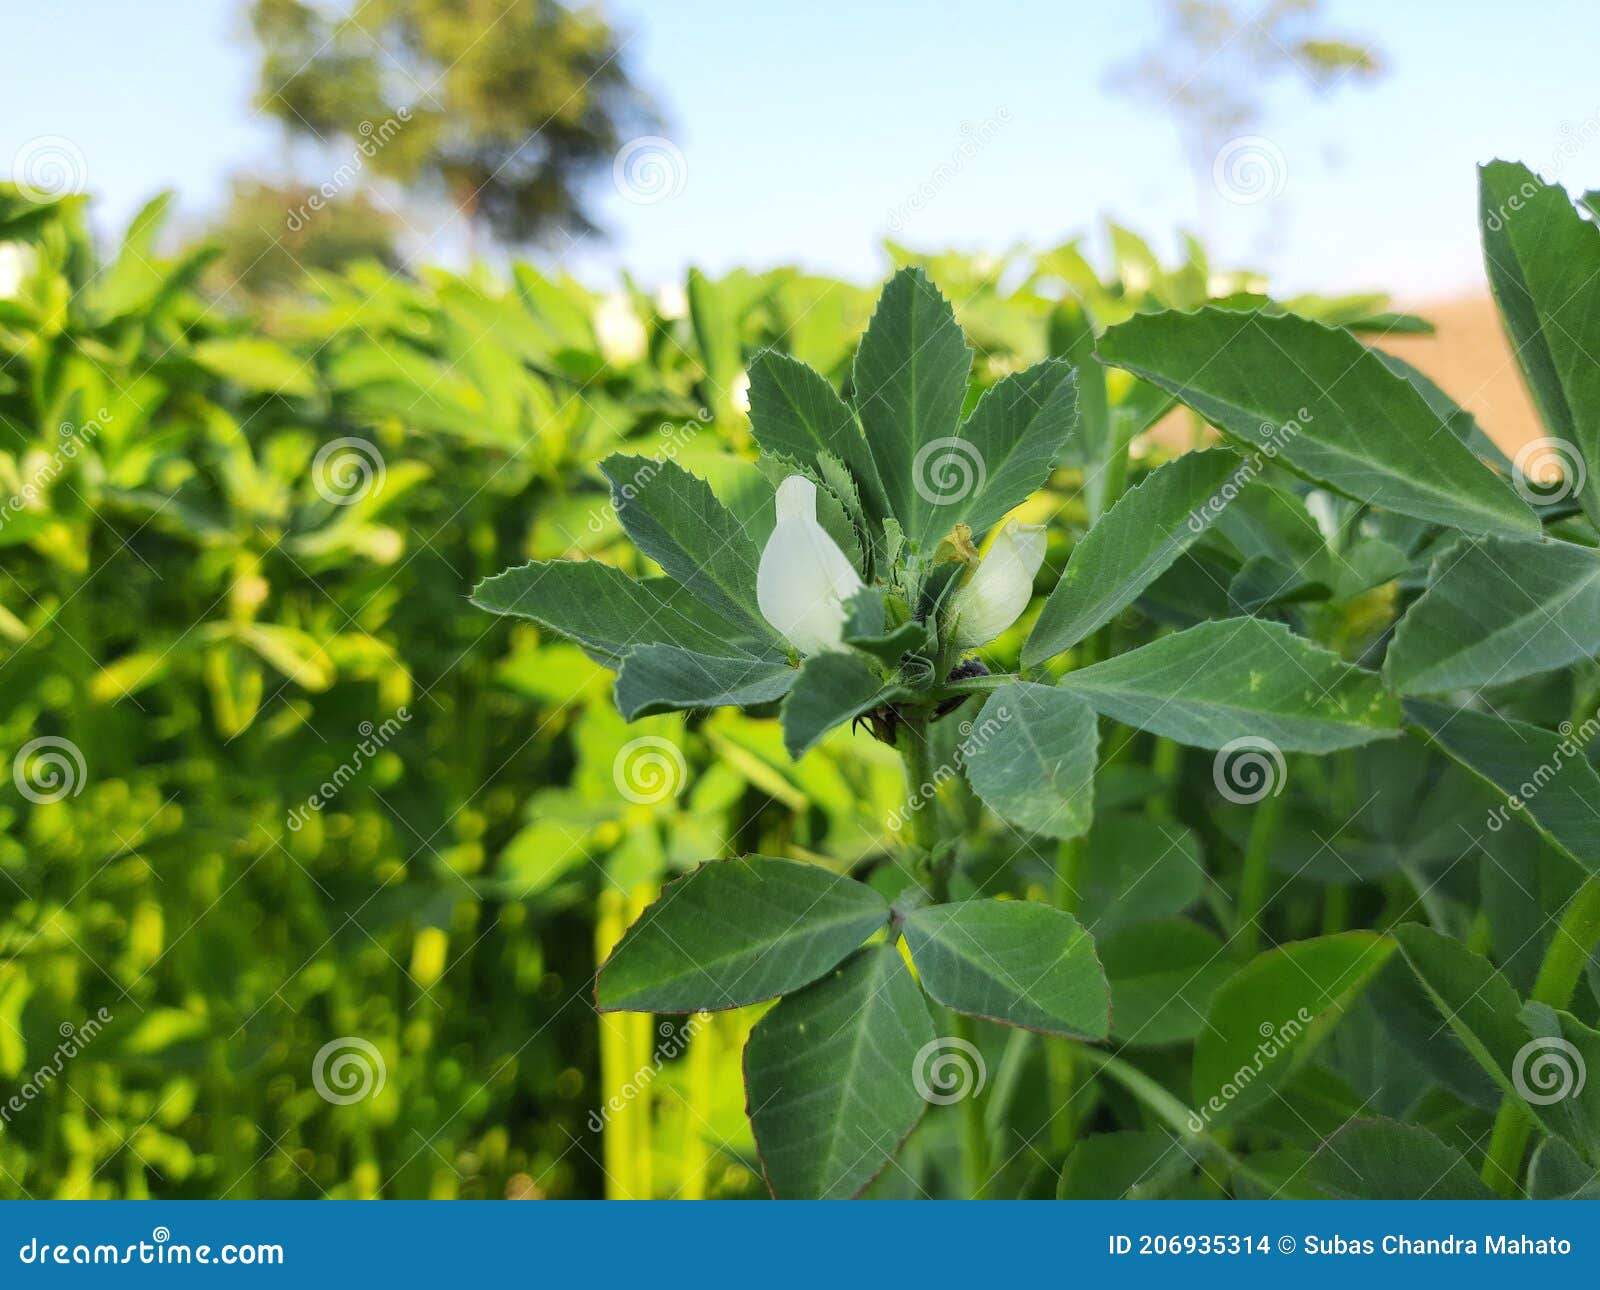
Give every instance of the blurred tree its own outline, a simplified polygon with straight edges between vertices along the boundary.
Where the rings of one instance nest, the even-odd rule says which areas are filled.
[[[334,271],[359,260],[375,260],[393,269],[400,262],[396,244],[400,221],[363,192],[351,192],[324,201],[318,189],[250,179],[234,179],[228,206],[208,233],[219,249],[205,276],[205,287],[218,296],[238,291],[246,296],[259,296],[296,286],[308,270]]]
[[[653,116],[621,66],[617,36],[596,11],[570,9],[554,0],[359,0],[336,17],[308,0],[251,0],[251,24],[262,55],[257,104],[296,136],[308,137],[336,152],[342,142],[354,150],[345,170],[369,169],[413,191],[446,199],[474,226],[511,245],[594,228],[581,195],[582,182],[613,157],[623,140],[647,126]]]
[[[1151,104],[1174,118],[1189,162],[1202,182],[1219,150],[1232,138],[1248,131],[1259,122],[1270,82],[1294,70],[1306,76],[1318,92],[1328,92],[1350,80],[1370,80],[1382,72],[1381,54],[1371,46],[1334,35],[1322,26],[1324,0],[1268,0],[1263,4],[1237,4],[1230,0],[1157,0],[1161,19],[1156,33],[1131,61],[1112,70],[1111,88]]]

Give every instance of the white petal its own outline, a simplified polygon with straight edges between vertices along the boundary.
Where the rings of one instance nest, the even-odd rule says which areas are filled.
[[[962,648],[976,648],[996,638],[1019,618],[1031,599],[1033,580],[1045,556],[1046,534],[1043,525],[1020,525],[1013,520],[999,533],[981,563],[951,600],[955,643]]]
[[[803,476],[791,476],[778,488],[776,500],[777,523],[764,548],[758,568],[757,600],[764,618],[801,654],[840,648],[846,600],[862,586],[861,580],[841,549],[815,519],[816,486]]]

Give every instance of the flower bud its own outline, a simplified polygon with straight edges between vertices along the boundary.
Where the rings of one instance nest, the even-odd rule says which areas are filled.
[[[846,602],[863,584],[843,551],[816,519],[816,485],[804,476],[792,475],[783,481],[776,493],[777,523],[762,553],[758,569],[757,594],[759,609],[769,624],[803,655],[841,647]]]
[[[975,648],[995,639],[1020,617],[1031,598],[1034,578],[1043,561],[1046,548],[1045,528],[1041,525],[1021,525],[1012,521],[1000,532],[976,570],[952,598],[950,614],[954,643],[961,648]]]

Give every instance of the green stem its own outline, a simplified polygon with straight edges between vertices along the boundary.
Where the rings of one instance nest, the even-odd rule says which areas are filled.
[[[1583,969],[1600,941],[1600,878],[1588,878],[1571,900],[1561,919],[1542,962],[1531,996],[1534,1001],[1559,1009],[1568,1007]],[[1506,1093],[1499,1108],[1482,1171],[1482,1179],[1504,1197],[1519,1194],[1521,1165],[1533,1121],[1521,1099]]]
[[[927,717],[905,717],[896,744],[903,757],[910,800],[921,805],[911,812],[912,838],[920,853],[918,862],[924,862],[941,840],[937,800],[928,789],[935,783]],[[974,1094],[961,1100],[963,1173],[969,1198],[982,1200],[987,1193],[991,1167],[983,1098]],[[933,861],[928,873],[930,895],[936,903],[949,901],[952,856]],[[951,1011],[950,1015],[954,1037],[977,1050],[976,1028],[972,1018]]]
[[[1235,934],[1233,944],[1240,957],[1248,959],[1254,956],[1259,945],[1259,922],[1265,906],[1270,875],[1271,853],[1287,802],[1286,793],[1280,784],[1278,792],[1269,794],[1257,807],[1247,842],[1240,883]]]

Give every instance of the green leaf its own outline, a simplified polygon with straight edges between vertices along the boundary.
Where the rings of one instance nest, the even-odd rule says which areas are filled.
[[[542,561],[509,569],[480,581],[472,595],[472,603],[489,612],[524,617],[579,643],[593,656],[615,669],[631,647],[649,644],[671,645],[703,653],[726,653],[729,646],[747,643],[753,651],[772,654],[772,644],[741,637],[739,630],[704,607],[669,579],[657,578],[636,581],[615,568],[595,561]]]
[[[1093,813],[1093,785],[1098,739],[1097,723],[1090,706],[1054,687],[1025,682],[1010,682],[991,693],[985,702],[963,753],[969,781],[977,795],[1006,822],[1018,828],[1064,840],[1081,836],[1089,827]]]
[[[1406,699],[1403,706],[1407,722],[1427,734],[1442,751],[1505,795],[1505,804],[1494,807],[1487,826],[1494,831],[1520,814],[1554,845],[1592,874],[1600,868],[1600,778],[1585,758],[1584,747],[1594,732],[1584,728],[1558,733],[1496,715],[1452,707],[1420,699]]]
[[[1078,912],[1095,936],[1135,923],[1183,912],[1199,898],[1207,876],[1199,841],[1192,831],[1179,824],[1129,812],[1098,812],[1088,835],[1077,880]]]
[[[1600,1199],[1600,1171],[1586,1163],[1569,1144],[1559,1138],[1551,1137],[1543,1140],[1536,1149],[1530,1162],[1527,1187],[1529,1199]]]
[[[1410,923],[1395,927],[1393,934],[1406,960],[1441,1015],[1479,1065],[1507,1090],[1511,1089],[1509,1074],[1516,1053],[1529,1037],[1518,1017],[1522,1004],[1515,991],[1492,964],[1457,941],[1420,924]]]
[[[309,397],[315,393],[315,366],[272,341],[250,338],[221,338],[198,342],[191,351],[195,362],[209,371],[246,389],[260,393]]]
[[[1398,624],[1385,661],[1385,675],[1402,694],[1420,694],[1504,684],[1600,653],[1600,552],[1565,542],[1534,543],[1484,538],[1461,540],[1438,558],[1429,588]]]
[[[1493,1194],[1458,1152],[1423,1127],[1380,1118],[1356,1120],[1333,1135],[1313,1157],[1308,1169],[1309,1181],[1321,1192],[1332,1199],[1400,1200],[1493,1199]]]
[[[806,657],[783,708],[781,716],[785,745],[791,756],[797,760],[830,730],[886,702],[896,687],[886,686],[869,664],[857,656],[839,652],[825,652]]]
[[[1209,1122],[1236,1122],[1244,1113],[1269,1101],[1269,1089],[1281,1084],[1303,1066],[1341,1016],[1394,951],[1393,942],[1368,931],[1352,931],[1284,945],[1257,956],[1216,992],[1194,1048],[1193,1087],[1196,1109]]]
[[[980,899],[916,909],[904,922],[904,935],[924,988],[935,1000],[956,1011],[1044,1033],[1103,1038],[1109,1033],[1109,997],[1105,976],[1095,955],[1093,940],[1070,914],[1033,901]]]
[[[888,905],[872,888],[814,865],[753,855],[743,860],[713,861],[668,884],[621,939],[599,972],[595,995],[601,1011],[683,1012],[735,1008],[785,994],[819,979],[887,921]]]
[[[766,1180],[775,1198],[828,1199],[853,1197],[864,1190],[915,1126],[926,1105],[913,1080],[920,1056],[937,1041],[927,1006],[897,947],[885,945],[860,949],[824,979],[785,997],[755,1025],[745,1050],[747,1108]]]
[[[1222,943],[1212,932],[1182,918],[1142,923],[1097,939],[1097,947],[1110,984],[1112,1003],[1112,1037],[1122,1044],[1156,1046],[1192,1041],[1200,1031],[1215,992],[1233,974],[1235,963],[1226,954]]]
[[[1166,312],[1140,315],[1108,331],[1099,343],[1100,357],[1166,388],[1223,430],[1285,461],[1310,478],[1351,497],[1407,515],[1477,533],[1537,534],[1540,525],[1532,511],[1455,437],[1420,392],[1350,334],[1300,317],[1207,308],[1194,313]]]
[[[1100,712],[1121,722],[1199,747],[1215,749],[1245,737],[1268,740],[1281,751],[1330,752],[1398,734],[1399,703],[1384,691],[1380,678],[1291,632],[1286,626],[1252,617],[1205,622],[1065,676],[1058,683]]]
[[[611,484],[613,504],[623,528],[642,552],[656,561],[669,576],[696,595],[704,604],[761,639],[773,639],[773,632],[758,612],[756,595],[759,554],[756,543],[705,483],[673,462],[614,454],[600,465]]]
[[[667,711],[751,706],[780,699],[796,685],[799,672],[782,659],[709,655],[668,645],[646,645],[633,648],[623,658],[614,688],[617,708],[627,720]]]
[[[807,364],[770,349],[757,356],[750,366],[750,412],[753,437],[764,451],[815,468],[822,453],[831,454],[847,467],[872,513],[879,520],[890,513],[877,468],[854,413],[823,376]]]
[[[985,392],[958,434],[974,449],[983,482],[962,499],[943,508],[937,531],[946,534],[956,523],[966,522],[978,538],[1044,484],[1052,468],[1059,463],[1078,422],[1076,369],[1064,360],[1047,360],[1005,378]]]
[[[1122,497],[1074,548],[1062,577],[1050,595],[1021,653],[1024,666],[1035,666],[1077,644],[1126,608],[1204,532],[1231,497],[1222,490],[1243,465],[1237,455],[1224,449],[1189,453],[1160,467]],[[1235,483],[1242,490],[1248,479]]]
[[[1600,352],[1600,284],[1600,228],[1580,215],[1562,187],[1547,185],[1522,164],[1496,161],[1479,168],[1480,221],[1487,277],[1533,399],[1549,432],[1580,453],[1588,477],[1578,497],[1592,521],[1600,517],[1600,374],[1592,355]]]
[[[1131,1192],[1148,1188],[1159,1190],[1170,1174],[1192,1170],[1194,1162],[1185,1146],[1167,1134],[1152,1132],[1121,1131],[1092,1135],[1078,1143],[1070,1153],[1060,1176],[1056,1195],[1059,1200],[1122,1200]]]
[[[948,494],[928,469],[942,452],[966,452],[955,438],[971,365],[971,354],[948,302],[919,268],[904,268],[885,287],[856,354],[853,372],[854,401],[889,503],[915,553],[926,555],[951,524],[940,526],[943,510],[932,499]]]

